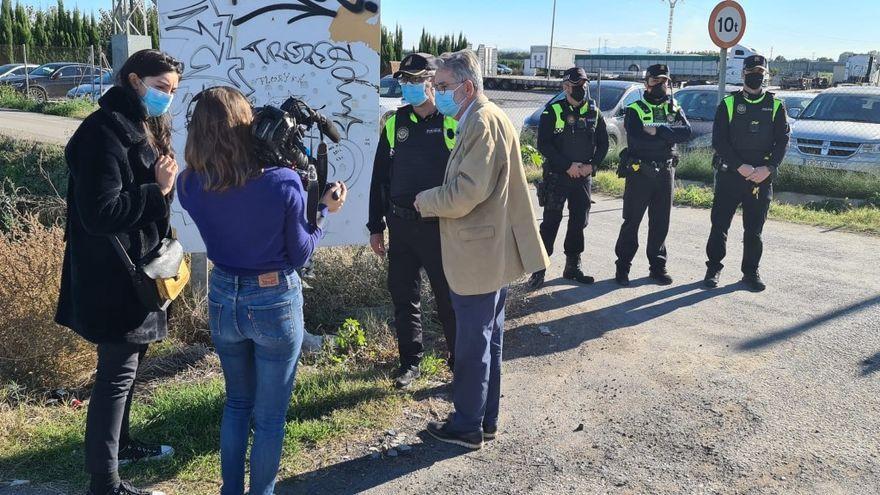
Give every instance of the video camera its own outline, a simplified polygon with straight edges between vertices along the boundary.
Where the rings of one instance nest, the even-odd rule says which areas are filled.
[[[258,158],[269,165],[292,168],[299,174],[308,193],[308,203],[307,216],[310,222],[317,225],[320,219],[317,218],[317,207],[326,187],[328,169],[327,146],[324,140],[325,136],[335,143],[339,142],[340,136],[333,122],[314,110],[301,100],[291,97],[279,107],[269,105],[255,108],[251,131],[256,143],[256,153]],[[304,143],[305,133],[313,127],[317,127],[320,134],[320,142],[316,157],[312,158]]]

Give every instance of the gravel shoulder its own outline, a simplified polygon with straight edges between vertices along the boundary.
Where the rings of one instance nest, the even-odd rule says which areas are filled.
[[[675,208],[669,243],[670,270],[677,282],[664,288],[646,282],[647,263],[641,251],[633,269],[634,286],[622,290],[613,283],[613,246],[620,223],[620,200],[599,197],[588,228],[587,268],[599,281],[591,287],[575,287],[557,279],[565,257],[556,253],[549,275],[550,285],[535,295],[526,312],[509,322],[506,334],[501,435],[473,454],[425,438],[404,456],[375,458],[369,454],[339,462],[335,460],[304,477],[283,483],[278,493],[641,493],[850,494],[880,493],[880,420],[880,266],[877,262],[880,239],[773,221],[765,227],[765,252],[762,273],[770,287],[762,294],[747,293],[738,282],[742,233],[731,229],[728,263],[719,288],[708,292],[699,286],[704,272],[704,245],[709,232],[708,210]],[[402,421],[403,430],[416,435],[425,420]],[[537,326],[546,325],[552,334],[544,337]]]

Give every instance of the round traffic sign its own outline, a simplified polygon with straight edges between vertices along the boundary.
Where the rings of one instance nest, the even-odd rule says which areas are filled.
[[[731,0],[725,0],[718,4],[711,13],[708,26],[710,37],[715,44],[721,48],[730,48],[737,44],[742,38],[744,34],[746,25],[746,17],[743,7],[735,1]]]

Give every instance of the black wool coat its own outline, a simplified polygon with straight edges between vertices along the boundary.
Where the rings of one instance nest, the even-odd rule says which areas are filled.
[[[66,241],[56,322],[71,329],[92,343],[149,343],[167,337],[166,312],[147,310],[139,301],[127,270],[111,243],[111,235],[117,235],[131,258],[136,262],[145,257],[158,247],[162,239],[170,235],[170,198],[163,195],[155,177],[156,150],[149,142],[144,129],[145,111],[138,97],[127,89],[112,87],[99,101],[100,108],[84,120],[67,145],[65,155],[69,170]]]

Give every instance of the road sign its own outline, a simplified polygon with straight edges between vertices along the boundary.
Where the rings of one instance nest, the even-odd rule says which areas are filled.
[[[744,34],[746,25],[746,17],[743,7],[735,1],[731,0],[727,0],[719,3],[713,10],[710,16],[708,28],[711,39],[717,46],[723,49],[730,48],[737,44],[742,38]]]

